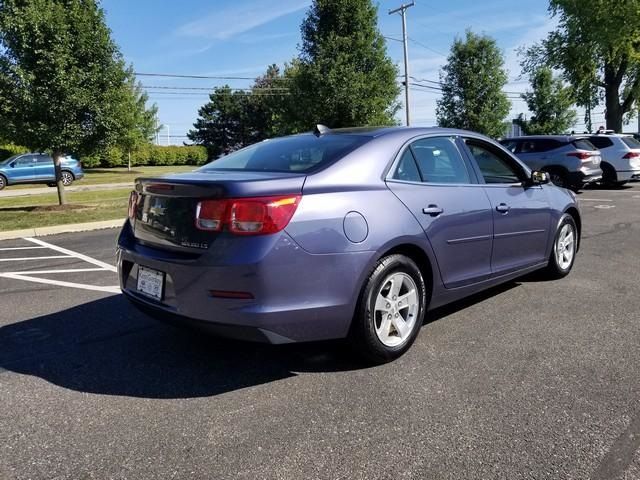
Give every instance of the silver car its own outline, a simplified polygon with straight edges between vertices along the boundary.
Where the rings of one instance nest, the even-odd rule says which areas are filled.
[[[552,181],[555,185],[577,191],[581,189],[584,185],[600,181],[603,174],[600,166],[601,158],[601,152],[587,139],[579,136],[569,135],[541,135],[539,136],[526,136],[503,139],[500,143],[513,153],[533,170],[541,170],[549,173]]]
[[[631,135],[618,134],[612,133],[603,133],[590,136],[587,139],[600,150],[602,157],[602,162],[601,167],[603,171],[603,176],[602,183],[611,186],[620,186],[634,179],[640,179],[640,142]]]

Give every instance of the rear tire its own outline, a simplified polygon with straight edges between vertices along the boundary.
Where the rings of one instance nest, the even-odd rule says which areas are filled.
[[[568,214],[564,214],[558,225],[554,239],[553,246],[550,256],[548,265],[544,271],[544,276],[550,279],[557,279],[562,278],[569,274],[573,266],[579,242],[579,236],[576,224],[572,216]]]
[[[550,180],[553,184],[559,187],[564,188],[570,188],[567,176],[565,173],[558,170],[549,170]]]
[[[617,180],[617,175],[615,170],[610,164],[606,163],[601,163],[601,168],[603,172],[601,183],[607,187],[615,187],[621,185]],[[621,183],[624,184],[625,182]]]
[[[7,185],[8,183],[6,177],[5,177],[2,175],[0,175],[0,190],[4,189]]]
[[[61,172],[61,176],[62,182],[64,186],[68,186],[72,184],[75,179],[74,174],[66,170]]]
[[[367,361],[374,364],[381,364],[394,360],[406,352],[415,340],[423,323],[426,307],[426,286],[420,269],[410,258],[399,254],[393,254],[381,259],[369,277],[360,296],[349,337],[351,343],[359,354]]]

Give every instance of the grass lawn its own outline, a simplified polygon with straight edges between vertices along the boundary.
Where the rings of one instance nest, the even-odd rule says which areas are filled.
[[[135,179],[140,176],[151,176],[172,173],[189,172],[199,167],[191,165],[183,166],[145,166],[133,167],[131,172],[127,172],[127,168],[105,168],[85,169],[85,177],[74,184],[78,186],[117,183],[133,183]],[[7,190],[29,188],[42,187],[46,184],[20,184],[7,187]]]
[[[63,207],[57,206],[57,194],[53,188],[52,193],[21,197],[0,198],[0,231],[6,231],[29,228],[107,220],[124,219],[127,215],[127,208],[130,189],[125,189],[79,192],[67,192],[66,196],[68,204]]]

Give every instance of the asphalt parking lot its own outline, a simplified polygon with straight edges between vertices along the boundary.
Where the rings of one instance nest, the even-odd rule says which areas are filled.
[[[567,279],[543,283],[533,275],[432,313],[411,351],[396,362],[369,369],[352,360],[339,343],[273,347],[209,338],[157,324],[129,307],[118,291],[114,263],[115,230],[0,241],[0,479],[280,478],[375,479],[640,479],[640,182],[619,190],[589,189],[580,194],[584,225],[582,246],[572,274]]]

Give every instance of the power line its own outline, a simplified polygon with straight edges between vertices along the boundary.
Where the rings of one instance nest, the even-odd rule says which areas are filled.
[[[176,74],[134,72],[134,75],[139,76],[154,77],[177,78],[202,79],[232,80],[256,80],[262,77],[252,77],[230,76],[218,76],[198,75]],[[287,81],[290,79],[284,78],[276,78],[273,80],[282,81]]]

